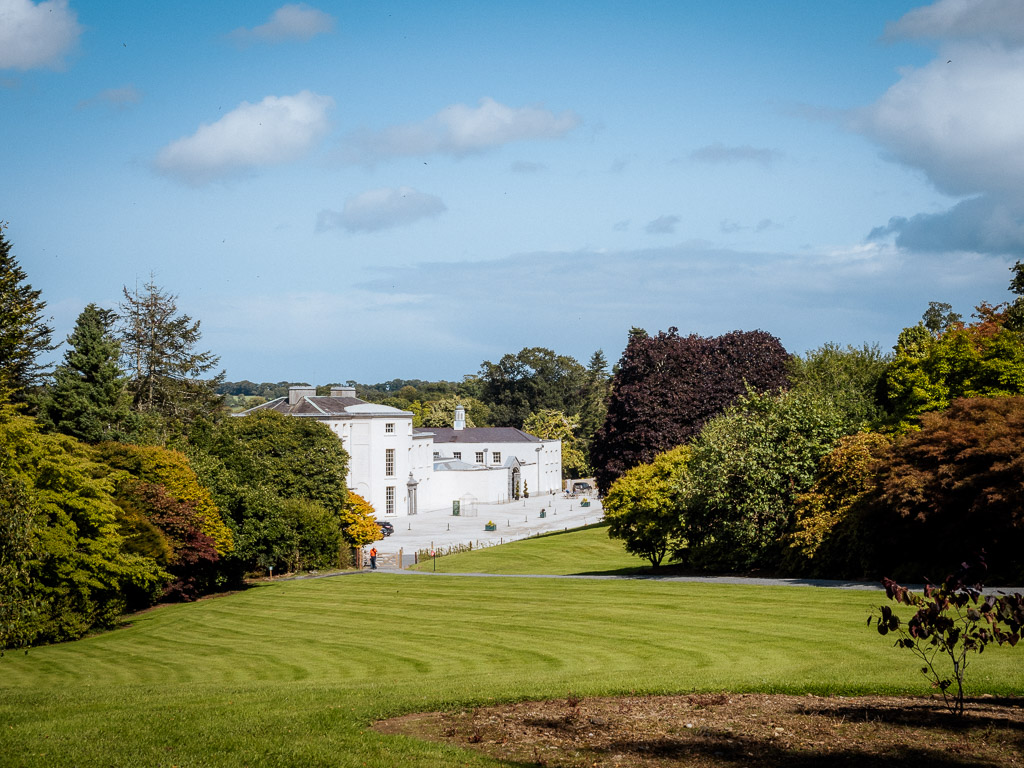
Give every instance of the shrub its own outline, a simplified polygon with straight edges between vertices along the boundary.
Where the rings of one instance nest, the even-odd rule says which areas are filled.
[[[971,653],[981,654],[990,642],[1015,646],[1020,639],[1024,620],[1024,596],[1019,593],[982,596],[982,586],[978,578],[984,567],[984,560],[973,568],[964,563],[939,586],[926,584],[923,597],[887,578],[883,580],[888,598],[898,604],[917,608],[916,612],[906,623],[887,605],[880,606],[879,613],[868,617],[868,627],[874,622],[879,633],[884,636],[894,631],[898,636],[895,647],[911,650],[923,663],[921,671],[942,694],[947,707],[953,715],[962,716],[964,712],[964,681]]]

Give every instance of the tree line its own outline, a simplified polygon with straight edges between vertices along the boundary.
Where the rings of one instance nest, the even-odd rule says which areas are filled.
[[[991,578],[1014,582],[1024,577],[1024,302],[1024,265],[1017,261],[1009,288],[1015,299],[999,304],[981,303],[968,321],[944,303],[932,302],[917,325],[903,329],[891,354],[882,354],[876,346],[844,347],[828,344],[803,356],[788,356],[776,339],[760,332],[731,334],[713,339],[669,333],[633,333],[612,380],[607,418],[595,437],[593,454],[612,536],[656,566],[668,561],[694,571],[755,572],[808,577],[938,579],[956,564],[986,554]]]
[[[31,287],[0,224],[0,648],[73,639],[93,629],[112,626],[124,612],[148,606],[159,600],[187,600],[240,585],[247,574],[346,566],[352,549],[379,538],[372,507],[345,488],[348,457],[339,440],[322,424],[265,411],[244,419],[228,419],[217,389],[223,380],[214,354],[201,349],[200,323],[177,310],[176,297],[153,283],[123,291],[123,301],[115,311],[90,304],[79,314],[62,360],[51,375],[40,360],[55,348],[40,292]]]

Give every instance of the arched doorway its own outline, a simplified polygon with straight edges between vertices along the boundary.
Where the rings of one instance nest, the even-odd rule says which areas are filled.
[[[521,492],[521,474],[518,466],[513,467],[510,475],[509,494],[509,498],[517,500],[520,498]]]

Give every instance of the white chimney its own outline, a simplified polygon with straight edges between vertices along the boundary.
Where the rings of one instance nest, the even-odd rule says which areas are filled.
[[[330,397],[339,397],[356,398],[356,392],[355,387],[345,386],[338,386],[330,388]]]
[[[456,406],[454,414],[454,422],[453,426],[455,430],[464,430],[466,426],[465,412],[464,408],[461,404]]]

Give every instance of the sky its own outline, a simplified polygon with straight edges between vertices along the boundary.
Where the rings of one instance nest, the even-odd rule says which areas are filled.
[[[1011,266],[1024,256],[1024,4],[1016,0],[858,0],[563,2],[221,2],[127,3],[104,0],[0,0],[0,214],[15,256],[52,314],[56,339],[65,340],[86,303],[117,309],[123,293],[151,282],[177,296],[178,309],[201,322],[201,347],[217,353],[228,380],[378,383],[396,378],[457,380],[507,353],[540,345],[586,362],[597,348],[618,361],[632,327],[708,335],[764,329],[798,355],[828,343],[892,347],[901,328],[917,323],[930,301],[946,302],[966,317],[979,302],[1007,300]]]

